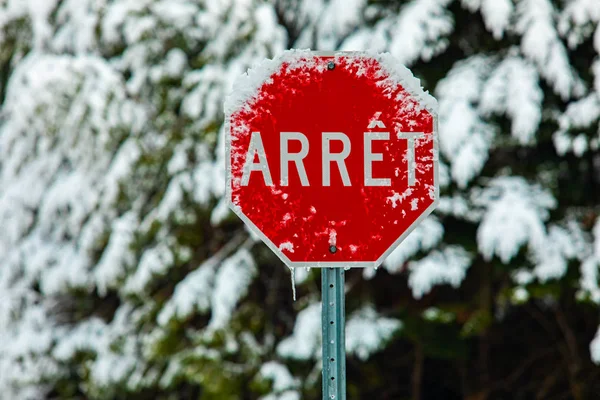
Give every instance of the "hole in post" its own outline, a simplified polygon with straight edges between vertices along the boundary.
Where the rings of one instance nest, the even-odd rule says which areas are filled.
[[[332,382],[334,380],[336,379],[333,377],[331,377]]]
[[[330,321],[330,324],[333,325],[334,323],[334,321]]]
[[[330,362],[334,362],[336,360],[334,358],[330,358]]]
[[[335,286],[332,284],[330,284],[330,288],[333,288]]]

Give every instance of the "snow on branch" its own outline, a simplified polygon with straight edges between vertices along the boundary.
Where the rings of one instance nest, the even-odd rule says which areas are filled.
[[[142,254],[134,273],[128,276],[123,287],[124,292],[132,295],[144,293],[147,286],[151,283],[152,279],[156,276],[164,275],[167,271],[175,265],[176,259],[173,248],[174,244],[164,240],[148,248]]]
[[[217,268],[234,250],[240,246],[245,238],[245,234],[238,234],[233,238],[216,253],[204,262],[195,270],[187,275],[182,281],[178,283],[171,298],[163,305],[162,309],[158,315],[157,320],[160,326],[166,326],[171,319],[184,320],[196,311],[205,312],[209,310],[212,304],[213,292]]]
[[[49,317],[50,311],[46,304],[42,303],[37,295],[21,285],[10,285],[2,278],[6,275],[3,270],[0,274],[0,338],[0,386],[2,390],[2,396],[8,399],[16,399],[33,400],[44,398],[49,389],[46,385],[39,383],[46,377],[50,377],[63,372],[59,363],[50,353],[53,342],[63,334],[63,329],[55,324]]]
[[[514,11],[513,0],[462,0],[462,4],[466,6],[470,11],[474,12],[480,9],[486,28],[491,31],[495,39],[501,39],[508,27]]]
[[[413,296],[418,299],[430,292],[434,286],[442,284],[451,284],[455,289],[459,287],[466,275],[466,272],[470,265],[473,257],[464,249],[458,246],[449,246],[439,251],[433,251],[423,258],[419,260],[410,262],[409,267],[410,274],[408,283],[412,290]]]
[[[600,304],[600,287],[598,283],[600,278],[598,271],[600,270],[600,217],[596,222],[593,232],[594,239],[593,254],[581,265],[581,276],[580,280],[581,290],[580,296],[584,294],[590,297],[596,304]],[[595,336],[589,346],[591,358],[594,363],[600,365],[600,326]]]
[[[48,42],[52,36],[52,27],[49,20],[51,16],[60,0],[35,1],[37,0],[9,0],[0,3],[0,31],[4,31],[8,25],[15,21],[23,19],[29,19],[30,38],[33,49],[40,49],[47,46]],[[0,46],[4,46],[6,41],[11,40],[4,35],[0,35]]]
[[[600,328],[599,328],[594,338],[590,344],[589,348],[590,350],[591,359],[595,364],[600,365]]]
[[[313,0],[311,1],[300,1],[299,8],[295,14],[290,13],[289,19],[294,21],[297,26],[302,28],[296,43],[291,44],[296,48],[315,48],[319,50],[337,50],[340,42],[344,40],[349,34],[364,23],[364,11],[367,4],[367,0]]]
[[[363,360],[367,360],[371,354],[382,348],[392,337],[395,332],[402,327],[401,322],[395,319],[382,317],[378,315],[372,306],[367,305],[351,314],[346,325],[346,351]],[[292,335],[281,341],[277,348],[278,355],[285,358],[301,360],[321,359],[321,303],[315,303],[310,305],[298,314]]]
[[[341,45],[341,50],[369,50],[377,52],[388,51],[403,64],[410,65],[420,59],[427,61],[447,48],[448,44],[447,36],[454,30],[454,21],[447,8],[451,0],[412,0],[402,7],[399,13],[390,15],[378,21],[374,27],[363,27],[348,37]]]
[[[346,339],[345,344],[347,353],[356,355],[360,360],[365,361],[374,353],[382,348],[392,337],[394,333],[402,327],[402,323],[398,319],[380,317],[372,306],[366,304],[364,307],[356,311],[350,316],[346,326]]]
[[[284,365],[275,361],[270,361],[263,364],[260,369],[258,375],[263,379],[272,381],[272,392],[269,394],[261,398],[260,400],[300,400],[300,395],[296,390],[300,385],[299,379],[292,376],[288,368]]]
[[[443,226],[437,218],[433,216],[429,216],[418,225],[414,229],[389,256],[384,262],[384,267],[391,273],[401,272],[405,262],[406,262],[420,251],[428,251],[435,247],[443,238],[444,230]]]
[[[63,0],[56,2],[59,4],[55,16],[57,29],[53,36],[51,44],[53,50],[59,53],[69,53],[82,54],[93,51],[98,45],[97,31],[96,29],[105,6],[105,1],[89,0]],[[35,1],[36,5],[44,2]]]
[[[129,212],[114,220],[111,225],[111,229],[112,233],[105,249],[93,272],[99,294],[104,296],[109,288],[115,288],[119,279],[124,278],[128,267],[134,264],[134,255],[131,247],[133,243],[135,229],[138,223],[135,213]]]
[[[600,218],[598,218],[592,231],[593,239],[592,253],[582,262],[580,270],[581,276],[579,281],[581,290],[578,294],[581,297],[589,297],[595,304],[600,304],[600,272]]]
[[[585,241],[581,229],[575,221],[570,221],[566,226],[554,225],[549,226],[547,233],[540,244],[530,250],[530,258],[535,266],[533,272],[534,276],[541,282],[545,282],[550,279],[557,279],[561,278],[566,274],[569,261],[575,259],[582,260],[588,252],[589,243]]]
[[[8,397],[27,398],[26,392],[44,389],[39,384],[49,374],[60,376],[60,367],[49,357],[50,345],[40,353],[31,351],[27,346],[18,344],[18,339],[30,341],[30,345],[41,346],[54,343],[66,332],[55,324],[52,317],[62,311],[56,299],[73,288],[91,291],[96,283],[103,294],[120,273],[120,265],[108,267],[108,263],[127,258],[127,244],[116,244],[121,229],[115,204],[118,200],[122,181],[130,175],[132,166],[139,154],[134,138],[144,130],[148,118],[145,109],[128,97],[122,78],[105,59],[92,55],[79,56],[49,55],[32,51],[17,64],[9,79],[3,106],[3,120],[0,126],[0,222],[2,229],[0,236],[0,294],[10,289],[10,296],[2,296],[0,303],[7,304],[19,321],[0,325],[0,337],[12,346],[12,354],[0,348],[0,365],[17,365],[15,360],[23,360],[20,378],[6,372],[0,366],[0,377],[13,383],[1,382],[3,390],[23,379],[28,379],[29,388]],[[105,262],[93,274],[93,268],[98,253]],[[108,240],[112,228],[118,231],[114,240]]]
[[[212,308],[211,319],[209,323],[209,329],[216,329],[225,327],[231,318],[237,303],[248,293],[249,287],[254,279],[258,272],[253,258],[248,249],[252,244],[252,240],[248,239],[242,247],[230,257],[224,260],[217,272],[215,278],[215,283],[211,298]]]
[[[568,0],[566,5],[558,17],[558,29],[561,35],[567,38],[569,47],[574,48],[578,46],[595,33],[596,37],[600,37],[600,27],[597,25],[600,20],[600,8],[596,0]],[[596,45],[596,50],[600,52],[600,45]]]
[[[287,358],[301,360],[317,359],[321,357],[321,303],[313,303],[298,313],[292,335],[282,340],[277,347],[277,354],[282,357]]]
[[[435,91],[439,105],[440,131],[440,148],[442,153],[450,162],[451,177],[462,188],[466,187],[471,180],[478,175],[488,158],[490,146],[495,135],[495,128],[482,119],[476,106],[484,88],[484,83],[489,73],[491,61],[487,57],[481,56],[475,56],[456,64],[451,70],[447,76],[438,83]]]
[[[574,69],[571,67],[566,49],[558,34],[555,24],[556,12],[550,0],[522,0],[517,7],[517,18],[516,29],[518,33],[522,34],[521,49],[524,55],[534,62],[540,74],[553,88],[555,92],[565,100],[582,94],[583,88],[582,84]]]
[[[569,152],[573,152],[576,156],[580,157],[589,149],[597,149],[600,145],[600,127],[596,128],[600,116],[600,92],[594,92],[577,101],[569,103],[565,112],[559,116],[558,121],[559,127],[553,136],[554,145],[559,155],[563,155]],[[583,132],[589,129],[596,129],[598,134],[591,138]]]
[[[55,293],[65,287],[88,287],[92,282],[89,275],[82,273],[90,268],[91,257],[109,228],[107,221],[115,217],[113,206],[118,197],[120,181],[129,175],[137,148],[131,139],[141,132],[147,119],[145,111],[127,97],[121,78],[104,59],[93,56],[78,57],[45,55],[34,52],[27,56],[14,71],[9,82],[3,108],[5,120],[0,127],[0,183],[3,189],[0,195],[0,222],[6,234],[0,236],[0,261],[18,270],[26,268],[24,279],[31,281],[41,276],[40,288],[46,293]],[[9,261],[20,252],[23,256],[17,266]]]
[[[537,185],[530,184],[519,176],[493,178],[484,189],[476,189],[472,191],[472,200],[473,204],[483,209],[483,216],[477,232],[477,240],[479,251],[487,261],[496,254],[503,263],[509,263],[512,258],[516,256],[523,245],[528,245],[532,248],[538,248],[544,243],[546,236],[544,221],[548,218],[550,209],[556,207],[556,199],[546,190]]]
[[[480,104],[480,108],[485,115],[496,114],[506,114],[512,120],[511,133],[521,144],[530,144],[534,141],[536,132],[541,120],[543,93],[539,85],[538,73],[534,66],[519,56],[509,56],[501,61],[494,69],[484,86]]]

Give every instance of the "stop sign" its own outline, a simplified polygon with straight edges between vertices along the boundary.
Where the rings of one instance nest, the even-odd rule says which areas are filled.
[[[236,81],[226,103],[227,197],[234,212],[290,267],[378,266],[385,258],[436,205],[438,200],[437,147],[437,102],[422,89],[419,81],[388,54],[338,53],[327,54],[304,51],[289,51],[274,60],[268,60],[250,70]]]

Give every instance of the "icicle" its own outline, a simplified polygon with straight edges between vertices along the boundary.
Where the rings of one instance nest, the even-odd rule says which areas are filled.
[[[295,269],[291,267],[287,267],[290,269],[291,277],[291,281],[293,293],[293,300],[295,303],[296,299],[296,294],[295,275]]]

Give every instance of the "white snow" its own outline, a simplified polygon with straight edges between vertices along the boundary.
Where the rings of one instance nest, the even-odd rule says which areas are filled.
[[[403,6],[399,13],[387,16],[378,21],[373,27],[363,26],[347,38],[341,46],[341,50],[369,50],[375,52],[389,51],[401,64],[410,65],[420,59],[427,61],[437,54],[445,50],[448,45],[447,37],[454,29],[453,20],[446,7],[451,0],[412,0]]]
[[[99,293],[102,295],[106,293],[107,289],[115,287],[116,283],[125,276],[127,267],[133,265],[134,261],[134,257],[130,247],[133,241],[133,234],[137,221],[134,213],[127,213],[113,221],[111,229],[112,233],[108,243],[101,256],[94,270],[94,276]]]
[[[600,218],[598,218],[592,231],[593,237],[593,242],[590,254],[583,254],[585,258],[581,264],[580,271],[581,276],[579,281],[582,294],[589,296],[592,301],[597,304],[600,304],[600,287],[599,283],[600,259]]]
[[[439,141],[441,153],[451,162],[450,169],[452,178],[462,188],[466,187],[469,182],[480,172],[488,158],[488,154],[491,143],[495,135],[495,128],[484,121],[474,104],[478,103],[484,87],[484,82],[490,70],[490,60],[481,56],[474,56],[454,66],[447,76],[439,82],[435,90],[439,101],[439,110],[440,126]]]
[[[154,276],[159,275],[163,275],[175,264],[175,256],[171,248],[168,243],[163,242],[147,249],[142,255],[135,273],[126,280],[124,287],[125,291],[132,294],[137,293],[142,293],[146,287],[151,281]]]
[[[282,357],[286,358],[302,360],[315,359],[321,356],[321,303],[315,303],[310,305],[298,313],[292,335],[282,340],[277,347],[277,354]]]
[[[586,245],[583,233],[580,228],[575,222],[571,221],[566,227],[552,225],[548,228],[548,232],[541,243],[537,246],[531,249],[531,259],[535,266],[533,272],[540,282],[544,282],[550,279],[557,279],[563,277],[567,271],[568,264],[569,260],[577,259],[581,261],[586,254]]]
[[[230,116],[245,104],[254,99],[263,83],[269,80],[272,75],[277,72],[283,63],[289,65],[288,70],[292,71],[301,68],[309,68],[311,65],[310,50],[287,50],[274,59],[266,59],[254,65],[242,75],[237,77],[233,85],[232,91],[227,96],[224,105],[225,116]]]
[[[473,12],[480,9],[486,26],[492,33],[496,39],[501,39],[509,24],[514,11],[514,6],[512,0],[462,0],[462,3]]]
[[[181,107],[184,114],[196,120],[199,126],[204,126],[215,120],[220,111],[219,102],[224,96],[225,77],[221,69],[213,65],[208,65],[204,68],[191,72],[185,76],[183,83],[184,87],[190,88],[182,103]]]
[[[247,249],[241,247],[235,254],[223,261],[216,274],[215,279],[215,284],[211,299],[212,305],[212,310],[211,319],[209,323],[209,328],[215,329],[225,327],[231,317],[236,304],[248,293],[248,288],[252,282],[257,273],[255,262]]]
[[[287,50],[276,58],[269,60],[264,60],[251,68],[234,82],[232,91],[228,95],[225,101],[225,115],[230,116],[244,105],[255,101],[260,87],[264,83],[270,81],[274,73],[278,72],[281,66],[285,63],[287,71],[294,71],[300,69],[315,69],[321,72],[325,71],[325,66],[316,62],[310,51],[306,50]],[[420,81],[414,77],[411,71],[401,64],[389,53],[378,54],[370,51],[363,53],[335,53],[336,57],[347,57],[350,68],[354,65],[359,66],[359,72],[363,56],[374,58],[382,67],[387,77],[377,83],[384,87],[400,85],[408,91],[418,102],[423,107],[435,114],[437,110],[437,100],[422,89]]]
[[[292,253],[294,252],[294,248],[293,243],[289,241],[285,241],[285,242],[280,243],[279,247],[278,245],[279,250],[286,250]]]
[[[557,94],[566,100],[573,95],[582,95],[582,83],[574,70],[570,65],[566,49],[560,39],[554,22],[555,8],[549,0],[524,0],[518,3],[517,10],[518,19],[516,25],[517,32],[523,35],[521,46],[522,53],[534,62],[541,76],[545,78]]]
[[[436,212],[448,215],[451,215],[468,220],[472,220],[474,214],[470,208],[470,204],[467,199],[463,195],[456,194],[451,197],[443,196],[440,199]]]
[[[293,377],[286,366],[276,361],[269,361],[261,366],[259,373],[262,378],[272,381],[272,390],[275,392],[281,392],[298,387],[300,382],[299,379]]]
[[[420,251],[429,251],[440,242],[444,234],[444,230],[442,225],[437,218],[433,216],[429,216],[418,225],[415,228],[406,238],[388,257],[383,264],[388,271],[392,273],[401,272],[404,263]]]
[[[521,285],[526,285],[530,283],[534,280],[535,276],[533,273],[527,270],[523,269],[517,269],[513,274],[513,280],[516,284]]]
[[[336,230],[332,228],[328,228],[329,241],[328,242],[330,246],[335,246],[336,244],[337,232]]]
[[[567,2],[558,19],[558,29],[562,37],[566,36],[569,47],[574,48],[578,46],[594,32],[593,28],[600,20],[600,8],[595,0],[572,0]],[[595,38],[598,38],[600,30],[596,29],[596,34]],[[596,41],[596,51],[600,48]]]
[[[418,209],[418,203],[419,199],[417,198],[413,198],[410,203],[411,205],[411,210],[413,211]]]
[[[323,11],[318,15],[314,16],[320,19],[316,26],[318,38],[318,48],[325,50],[335,50],[340,37],[344,37],[353,31],[362,22],[363,12],[368,0],[332,0],[323,4]],[[304,12],[309,13],[313,13],[320,9],[309,1],[303,1]]]
[[[597,257],[589,257],[581,263],[580,271],[581,275],[579,282],[581,287],[581,291],[585,293],[595,304],[600,304],[600,288],[598,284],[598,281],[600,277],[598,272],[600,269],[600,262]]]
[[[173,318],[183,320],[189,316],[195,311],[205,311],[209,310],[211,302],[212,287],[214,283],[216,265],[219,259],[214,258],[210,258],[194,271],[187,275],[185,279],[176,286],[174,294],[164,306],[157,318],[159,324],[164,326]]]
[[[74,53],[83,54],[91,52],[95,48],[97,48],[96,31],[96,26],[102,9],[104,5],[104,1],[90,0],[62,0],[55,14],[57,29],[52,40],[52,46],[54,50],[60,53]]]
[[[151,6],[154,13],[165,23],[179,29],[184,29],[192,24],[194,16],[199,12],[198,7],[194,4],[186,0],[162,0],[160,1],[153,2]]]
[[[224,196],[213,210],[211,214],[211,223],[213,226],[217,226],[227,218],[230,214],[230,210],[227,202]]]
[[[596,364],[600,364],[600,328],[599,328],[594,338],[590,344],[590,353],[592,361]]]
[[[541,120],[541,110],[543,94],[538,81],[538,74],[535,68],[530,63],[518,56],[506,57],[494,70],[484,86],[480,102],[480,108],[486,116],[492,113],[506,113],[512,120],[511,134],[522,144],[529,144],[534,140],[537,129]]]
[[[414,77],[413,73],[400,62],[398,58],[389,53],[375,54],[373,51],[365,53],[376,59],[383,69],[390,76],[379,83],[382,87],[393,86],[398,84],[411,94],[412,97],[418,100],[418,104],[435,116],[437,116],[438,106],[437,100],[430,94],[424,90],[419,79]]]
[[[384,347],[385,343],[390,340],[395,332],[402,327],[401,321],[395,319],[380,317],[372,306],[367,305],[353,313],[349,318],[346,325],[346,335],[345,344],[347,353],[356,355],[361,361],[366,361],[370,355]]]
[[[592,93],[576,101],[571,102],[564,113],[558,117],[559,129],[554,133],[553,138],[554,144],[557,151],[560,155],[565,155],[569,150],[579,157],[587,150],[588,146],[587,138],[584,134],[574,135],[568,132],[575,129],[575,133],[581,130],[589,128],[597,124],[600,117],[600,98],[598,93]]]
[[[173,224],[189,220],[190,210],[182,205],[182,194],[192,194],[202,208],[214,197],[223,198],[225,169],[212,151],[222,117],[222,102],[231,78],[259,59],[283,49],[283,28],[279,27],[271,5],[250,6],[246,0],[207,2],[202,11],[191,1],[103,0],[9,0],[0,6],[0,45],[12,54],[0,126],[0,307],[0,391],[8,398],[35,399],[46,397],[47,389],[76,361],[78,348],[90,352],[93,358],[86,366],[86,396],[94,398],[93,390],[119,382],[134,390],[156,374],[140,359],[142,347],[139,341],[148,339],[135,318],[124,317],[129,297],[147,300],[146,286],[177,262],[189,260],[190,249],[174,241]],[[78,317],[72,327],[53,319],[76,300],[72,292],[103,296],[114,290],[122,303],[111,322]],[[212,126],[205,143],[193,136],[191,147],[173,135],[169,112],[194,89],[201,91],[192,127],[184,126],[180,136],[189,138]],[[201,37],[217,37],[227,46],[210,48],[201,56],[220,67],[202,93],[203,78],[194,81],[190,76],[187,55]],[[207,292],[211,299],[215,290],[226,295],[214,304],[219,324],[227,320],[232,297],[221,275],[219,284]],[[176,317],[201,309],[179,300],[171,313]],[[162,81],[165,77],[193,83],[168,88]],[[248,41],[240,53],[230,57],[231,44]],[[181,142],[181,150],[175,151],[171,160],[164,156]],[[151,226],[162,225],[154,237],[148,238]],[[157,308],[162,322],[171,318],[167,312]],[[177,35],[184,40],[182,48],[172,46]],[[165,103],[165,113],[157,113],[159,99]],[[243,294],[243,284],[232,278],[233,285]],[[201,302],[194,289],[187,300]],[[139,306],[140,312],[151,315],[146,306]],[[170,182],[167,191],[161,182]]]
[[[508,263],[519,251],[523,245],[527,244],[532,248],[538,248],[545,239],[545,229],[544,222],[548,217],[548,210],[556,207],[556,201],[549,192],[536,185],[530,185],[524,179],[517,177],[499,177],[491,181],[485,189],[472,191],[472,200],[474,204],[484,208],[484,213],[477,232],[477,240],[480,253],[488,260],[497,255],[503,263]]]
[[[364,11],[367,4],[366,0],[333,0],[329,1],[319,0],[306,0],[298,3],[297,9],[292,8],[286,9],[286,17],[293,21],[297,20],[305,27],[302,31],[294,46],[297,48],[315,47],[321,50],[335,50],[340,40],[344,38],[351,33],[364,22]]]
[[[320,366],[320,308],[314,287],[307,284],[295,306],[301,308],[291,336],[283,338],[237,329],[234,323],[259,271],[249,251],[258,239],[243,231],[218,251],[222,229],[231,227],[225,194],[225,136],[223,102],[234,80],[255,64],[227,103],[232,107],[250,99],[252,91],[274,70],[262,59],[301,59],[303,52],[283,52],[286,47],[363,51],[378,57],[392,77],[382,85],[400,81],[433,110],[437,104],[401,64],[415,65],[444,53],[455,35],[454,9],[468,10],[484,22],[482,36],[496,41],[495,50],[484,55],[469,41],[457,43],[466,57],[440,71],[440,81],[423,81],[424,86],[435,88],[439,103],[439,184],[446,190],[436,214],[424,220],[383,264],[390,273],[407,273],[412,294],[419,299],[440,284],[460,285],[476,252],[488,260],[495,257],[510,268],[507,307],[518,307],[532,296],[531,287],[576,274],[577,300],[600,304],[600,221],[583,210],[562,208],[553,214],[556,169],[522,177],[508,167],[481,173],[491,152],[508,147],[535,146],[547,137],[547,127],[558,126],[552,137],[557,154],[550,164],[559,166],[568,157],[592,158],[600,145],[600,8],[597,0],[460,0],[410,0],[396,3],[361,0],[313,0],[290,2],[276,12],[273,2],[246,0],[5,0],[0,7],[0,60],[8,73],[0,115],[0,398],[37,400],[48,396],[50,388],[69,374],[85,372],[75,380],[84,397],[109,396],[115,385],[133,392],[145,388],[169,390],[178,379],[186,379],[186,359],[223,363],[225,374],[242,370],[241,364],[222,362],[224,355],[251,350],[251,371],[261,370],[257,378],[272,380],[273,390],[261,400],[300,400],[300,385],[311,385],[320,378],[315,372],[303,382],[276,358],[303,360]],[[374,305],[348,310],[347,351],[362,360],[384,349],[402,323],[382,316]],[[156,367],[157,348],[182,326],[194,349],[172,350],[165,369]],[[81,316],[79,296],[94,297],[94,303],[118,296],[115,316]],[[449,216],[477,228],[476,242],[461,248],[444,226]],[[206,220],[206,249],[191,248],[178,229]],[[425,321],[459,323],[442,305],[423,311]],[[600,328],[589,348],[592,361],[600,364]],[[186,320],[197,315],[211,318],[208,327],[187,326]],[[172,294],[161,283],[170,272],[179,279]],[[296,42],[279,22],[280,17],[298,30]],[[306,282],[310,274],[306,268],[294,269],[297,282]],[[573,54],[588,54],[588,64],[574,67]],[[389,209],[408,198],[389,192]],[[215,334],[223,336],[223,348],[207,346]],[[546,85],[564,101],[556,103]],[[193,379],[207,379],[203,368]]]
[[[465,250],[458,246],[450,246],[440,251],[433,251],[423,258],[417,261],[410,261],[409,266],[410,275],[408,283],[412,290],[412,293],[415,298],[420,298],[431,291],[434,286],[442,284],[449,284],[456,288],[460,285],[466,275],[466,272],[471,263],[472,256]]]
[[[382,347],[402,325],[400,321],[390,318],[379,317],[371,306],[365,306],[348,317],[346,328],[346,351],[363,360],[368,359],[370,355]],[[312,359],[317,359],[321,357],[321,303],[316,303],[309,306],[299,313],[296,322],[292,336],[285,339],[279,344],[277,351],[279,355],[286,358],[303,360]]]
[[[53,350],[53,355],[57,360],[66,361],[73,357],[77,352],[94,351],[99,348],[108,347],[106,332],[108,328],[104,322],[98,318],[93,318],[83,322],[64,335]]]

